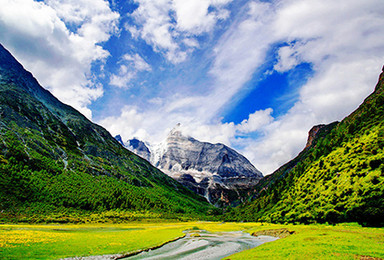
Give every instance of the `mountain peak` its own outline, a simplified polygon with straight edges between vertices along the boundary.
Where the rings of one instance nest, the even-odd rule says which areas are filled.
[[[181,127],[181,123],[179,123],[169,132],[168,136],[175,136],[179,137],[183,136]]]
[[[114,138],[121,144],[124,146],[124,143],[122,139],[121,135],[116,135]]]
[[[143,142],[136,140],[131,140],[126,143],[126,148],[146,159],[150,158],[151,163],[158,168],[187,187],[206,198],[210,203],[220,205],[229,204],[246,198],[249,191],[262,177],[262,173],[255,168],[246,158],[229,147],[222,144],[214,144],[206,142],[201,142],[191,137],[183,135],[180,122],[170,131],[166,140],[156,145],[145,146]]]

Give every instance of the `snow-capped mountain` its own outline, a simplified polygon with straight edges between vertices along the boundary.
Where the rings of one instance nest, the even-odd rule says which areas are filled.
[[[206,197],[210,203],[220,205],[228,205],[236,201],[240,201],[244,199],[251,187],[255,186],[259,180],[263,177],[262,173],[258,170],[243,156],[234,150],[222,144],[213,144],[206,142],[201,142],[191,137],[184,136],[178,127],[175,127],[164,141],[156,145],[147,145],[143,142],[136,139],[130,140],[124,143],[125,147],[143,158],[148,160],[155,166],[170,176],[197,193]]]

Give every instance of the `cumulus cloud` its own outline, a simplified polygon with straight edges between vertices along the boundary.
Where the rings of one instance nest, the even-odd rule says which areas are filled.
[[[198,35],[202,33],[211,31],[218,19],[226,19],[230,15],[226,12],[224,12],[219,8],[230,2],[229,0],[224,1],[190,0],[174,0],[172,3],[172,7],[176,14],[176,26],[179,31],[184,31],[193,34]],[[210,6],[218,8],[220,10],[208,11]]]
[[[189,53],[199,46],[197,40],[191,37],[200,35],[204,33],[211,32],[218,20],[223,20],[229,17],[229,11],[225,9],[225,5],[233,0],[160,0],[156,1],[146,0],[137,0],[139,7],[131,14],[137,26],[127,25],[126,28],[132,35],[135,38],[141,37],[158,52],[164,53],[166,59],[175,64],[185,61]]]
[[[120,63],[124,63],[120,65],[119,70],[117,74],[113,74],[110,76],[110,80],[109,84],[115,86],[122,88],[126,88],[130,82],[130,81],[136,77],[137,73],[144,71],[151,71],[152,69],[150,65],[139,55],[137,53],[133,55],[127,54],[125,54],[120,62]]]
[[[91,102],[103,94],[103,87],[94,83],[90,74],[93,61],[106,59],[110,54],[98,44],[105,41],[116,31],[116,24],[120,15],[111,11],[107,2],[102,0],[91,1],[87,0],[76,1],[72,0],[51,0],[44,2],[38,2],[30,0],[2,0],[0,12],[0,30],[2,44],[11,51],[16,58],[30,71],[37,77],[42,85],[50,90],[62,101],[73,106],[90,118],[92,114],[87,107]]]
[[[274,66],[274,70],[278,72],[285,72],[290,70],[300,63],[302,62],[299,57],[296,48],[298,46],[297,44],[293,46],[286,46],[279,48],[278,53],[278,61]]]
[[[250,114],[248,119],[243,120],[239,126],[238,127],[238,131],[242,133],[247,133],[254,132],[271,123],[274,119],[271,114],[274,111],[270,108],[267,108],[269,109],[256,111],[252,114]]]

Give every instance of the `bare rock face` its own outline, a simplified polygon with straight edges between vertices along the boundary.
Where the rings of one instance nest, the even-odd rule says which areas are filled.
[[[307,142],[305,148],[307,148],[311,146],[317,135],[317,134],[319,131],[320,130],[326,126],[327,125],[321,124],[319,125],[313,126],[310,130],[308,136]]]
[[[160,144],[149,148],[141,142],[145,147],[134,146],[136,150],[132,150],[132,140],[126,142],[131,144],[129,149],[144,158],[150,158],[150,162],[155,166],[190,189],[203,196],[211,203],[220,206],[230,205],[241,201],[247,197],[250,190],[263,176],[246,158],[232,149],[222,144],[213,144],[205,142],[201,142],[191,137],[184,136],[176,126],[169,134],[166,140]]]

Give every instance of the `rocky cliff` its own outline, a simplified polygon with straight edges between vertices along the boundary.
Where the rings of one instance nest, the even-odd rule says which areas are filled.
[[[313,143],[316,139],[317,135],[322,128],[326,127],[326,125],[323,124],[319,125],[313,126],[309,132],[307,142],[305,148],[306,150],[309,147],[311,147]]]

